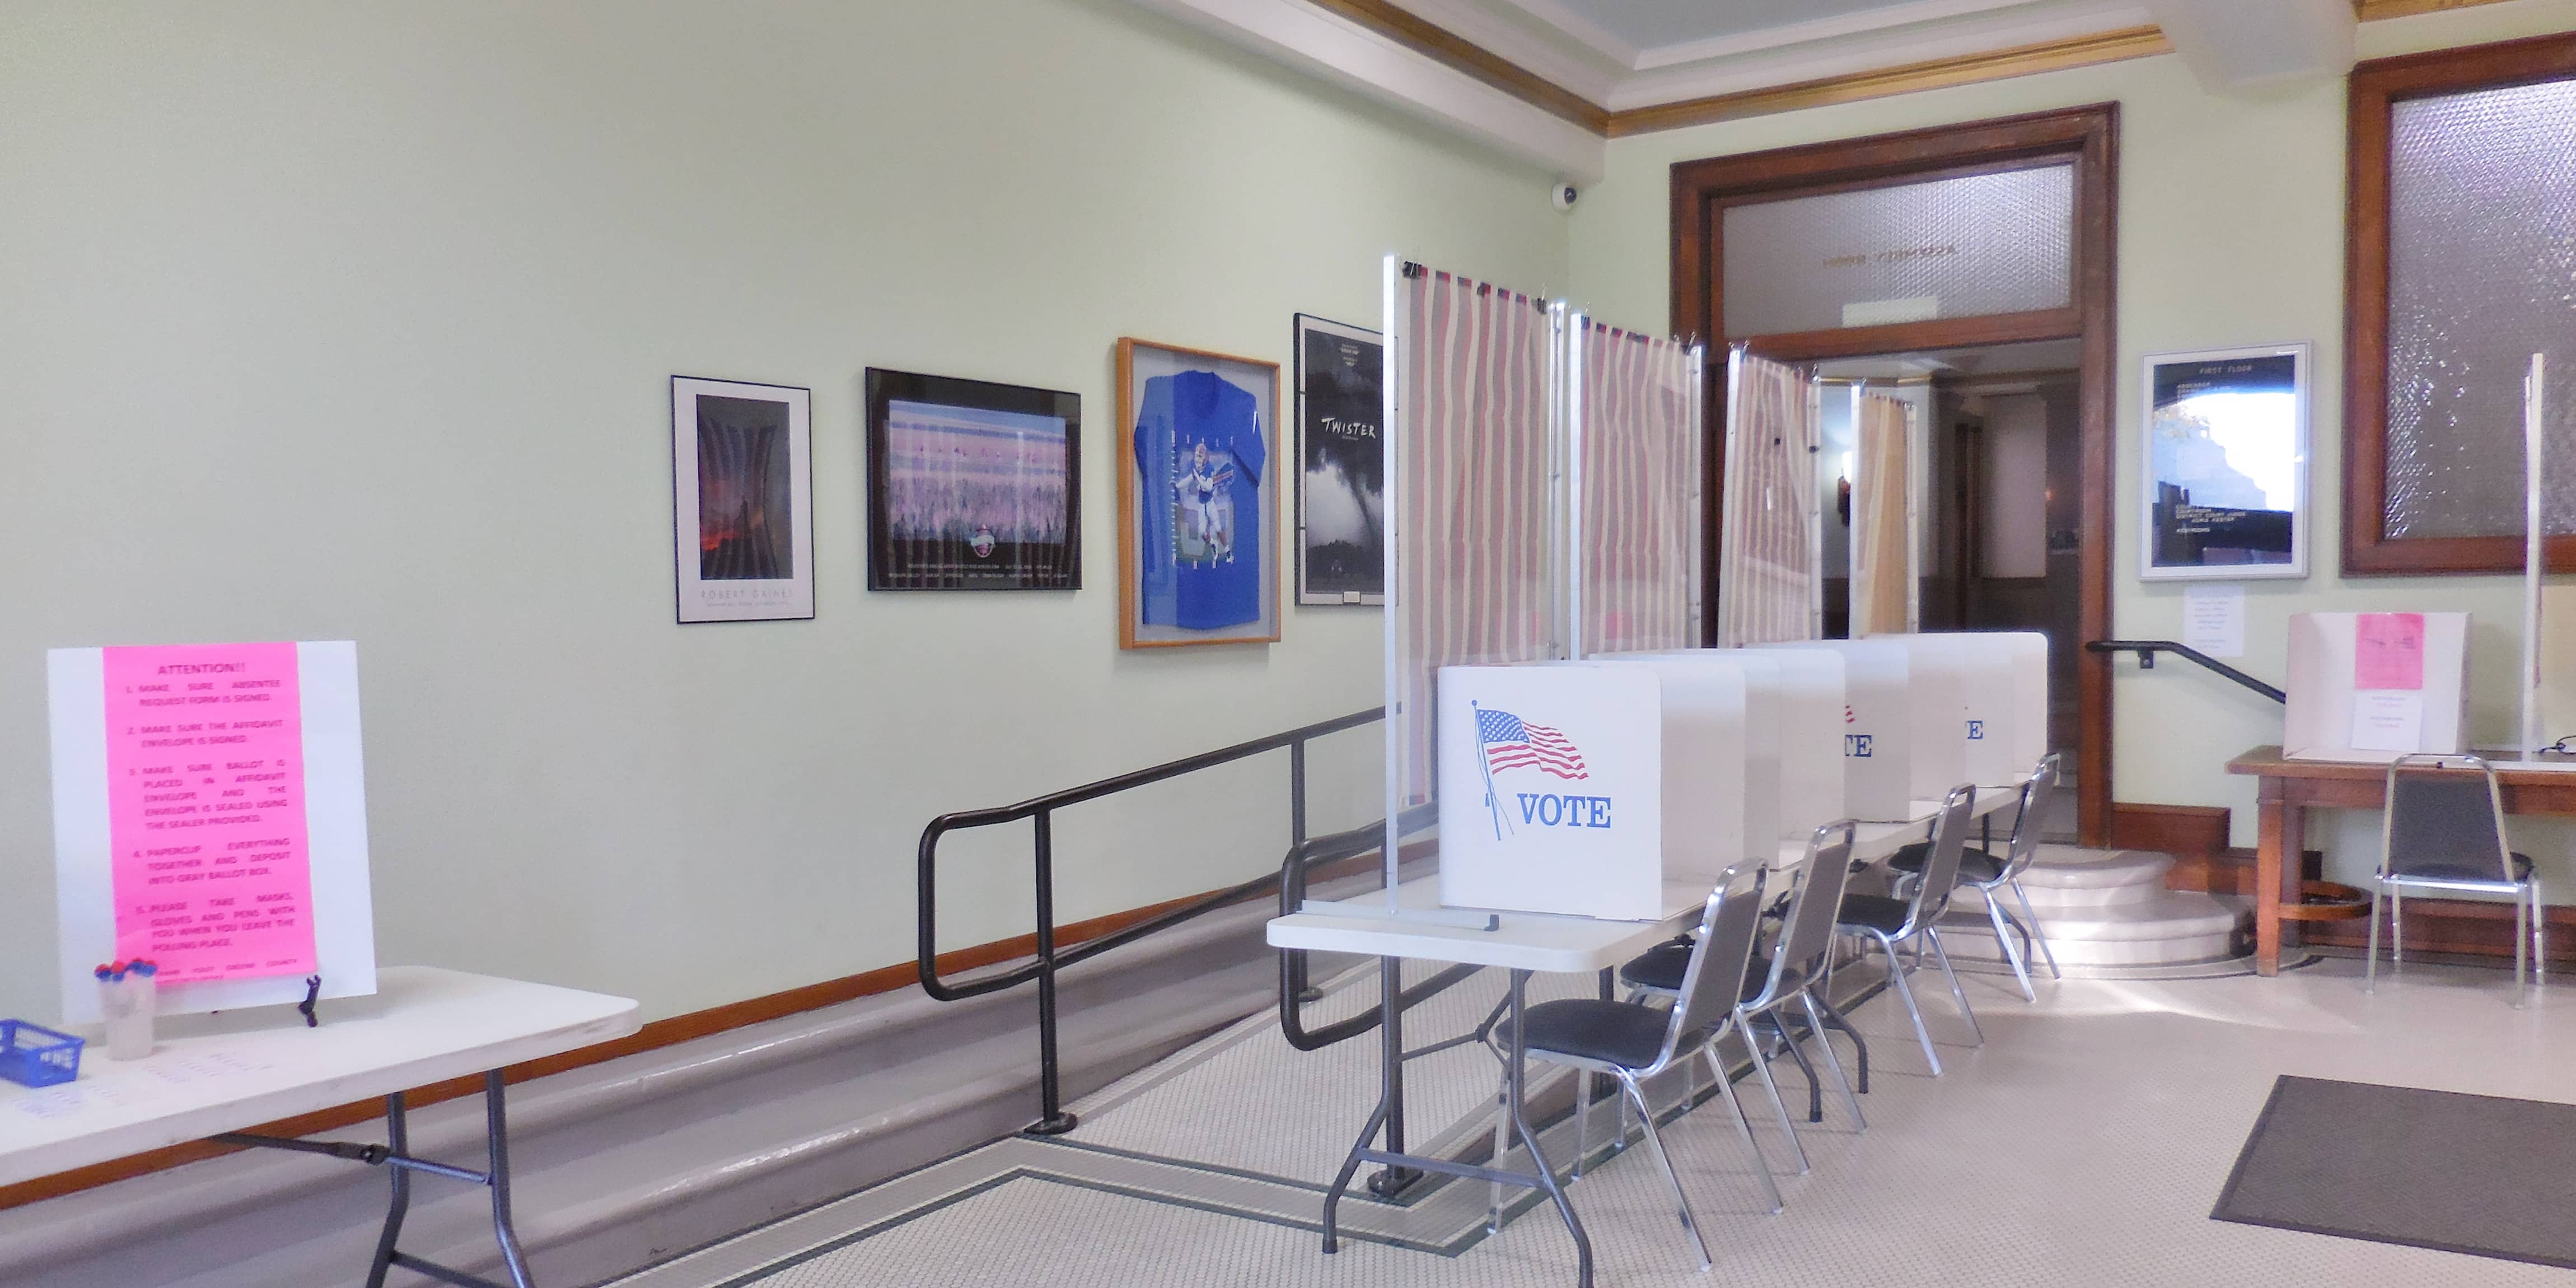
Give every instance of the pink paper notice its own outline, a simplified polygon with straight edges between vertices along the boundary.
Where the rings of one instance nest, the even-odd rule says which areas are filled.
[[[2357,614],[2355,690],[2421,690],[2424,686],[2425,616],[2419,613],[2367,613]]]
[[[152,959],[171,984],[313,972],[315,968],[297,650],[294,643],[104,648],[105,710],[117,955]]]

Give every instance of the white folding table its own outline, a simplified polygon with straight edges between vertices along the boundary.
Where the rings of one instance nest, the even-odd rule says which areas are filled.
[[[1381,967],[1381,1098],[1324,1200],[1323,1251],[1337,1251],[1337,1204],[1364,1162],[1385,1165],[1401,1185],[1406,1168],[1544,1190],[1576,1242],[1579,1286],[1593,1283],[1589,1238],[1527,1121],[1524,1100],[1524,1012],[1527,979],[1535,972],[1588,974],[1606,971],[1684,929],[1703,908],[1712,888],[1705,882],[1665,882],[1660,920],[1632,922],[1514,912],[1494,913],[1490,930],[1386,916],[1383,890],[1273,919],[1267,925],[1267,940],[1273,947],[1377,956]],[[1408,959],[1508,969],[1508,1004],[1512,1037],[1506,1072],[1508,1115],[1535,1169],[1530,1174],[1503,1170],[1499,1156],[1486,1168],[1404,1152],[1402,1130],[1401,962]],[[1939,803],[1916,801],[1913,822],[1860,824],[1854,845],[1854,860],[1880,860],[1926,835]],[[1439,909],[1438,878],[1424,877],[1398,886],[1399,908]],[[2019,799],[2012,789],[1984,788],[1977,791],[1972,816],[1988,816]],[[1775,871],[1804,861],[1803,844],[1784,844]],[[1384,1128],[1386,1148],[1372,1147]]]
[[[415,1170],[489,1187],[496,1236],[513,1288],[528,1288],[529,1280],[511,1221],[502,1068],[631,1034],[639,1028],[638,1004],[630,999],[425,967],[390,967],[379,971],[377,995],[321,1002],[318,1028],[282,1008],[162,1021],[183,1036],[164,1036],[147,1059],[122,1062],[107,1060],[102,1042],[84,1051],[77,1081],[34,1090],[0,1083],[0,1186],[197,1139],[319,1153],[390,1168],[390,1207],[366,1283],[380,1288],[391,1266],[399,1266],[471,1288],[502,1286],[396,1250]],[[475,1073],[485,1077],[488,1168],[482,1172],[413,1157],[407,1153],[404,1090]],[[308,1141],[241,1134],[241,1128],[379,1096],[386,1099],[388,1140],[384,1145]]]

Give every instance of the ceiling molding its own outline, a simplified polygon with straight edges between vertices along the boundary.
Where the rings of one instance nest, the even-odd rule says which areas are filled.
[[[1606,168],[1606,112],[1589,107],[1586,120],[1572,120],[1546,104],[1581,103],[1578,97],[1426,23],[1363,22],[1310,0],[1134,0],[1141,5],[1201,29],[1230,44],[1338,84],[1464,134],[1560,179],[1592,183]],[[1392,7],[1348,0],[1353,6],[1392,11]]]
[[[2360,21],[2366,22],[2477,7],[2499,0],[2354,0]]]
[[[1893,67],[1621,111],[1612,114],[1609,129],[1612,138],[2100,64],[2169,53],[2173,48],[2156,27],[2143,26],[1985,53],[1930,60]]]
[[[2153,16],[2134,0],[2048,0],[2005,7],[1901,8],[1934,15],[1902,26],[1857,30],[1688,63],[1676,63],[1634,73],[1618,86],[1607,105],[1616,113],[1850,76],[1865,77],[1917,64],[2016,52],[2039,46],[2084,41],[2153,24]]]
[[[1132,0],[1244,47],[1452,128],[1563,179],[1591,183],[1604,172],[1609,138],[2174,53],[2148,6],[2165,0],[1921,0],[1737,35],[1642,49],[1626,43],[1563,0]],[[2364,22],[2476,7],[2501,0],[2352,0]]]
[[[1991,14],[2001,10],[2033,8],[2032,0],[1918,0],[1905,4],[1865,10],[1742,33],[1661,46],[1643,51],[1629,65],[1635,70],[1646,71],[1771,50],[1811,42],[1848,39],[1898,28]]]

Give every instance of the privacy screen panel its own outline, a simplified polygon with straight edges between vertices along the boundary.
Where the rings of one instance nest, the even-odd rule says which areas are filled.
[[[2072,301],[2074,166],[2064,163],[1729,206],[1722,213],[1724,328],[1732,338],[2065,308]]]
[[[2576,141],[2576,81],[2560,81],[2400,100],[2391,109],[2384,533],[2389,539],[2516,536],[2523,532],[2525,494],[2522,382],[2533,352],[2548,354],[2549,455],[2545,463],[2544,522],[2552,532],[2576,531]]]

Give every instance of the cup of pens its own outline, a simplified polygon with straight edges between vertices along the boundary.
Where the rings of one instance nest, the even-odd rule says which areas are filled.
[[[154,1017],[157,1007],[155,981],[157,966],[149,960],[135,959],[97,966],[95,972],[100,988],[101,1009],[105,1020],[109,1059],[132,1060],[149,1056],[154,1048]]]

